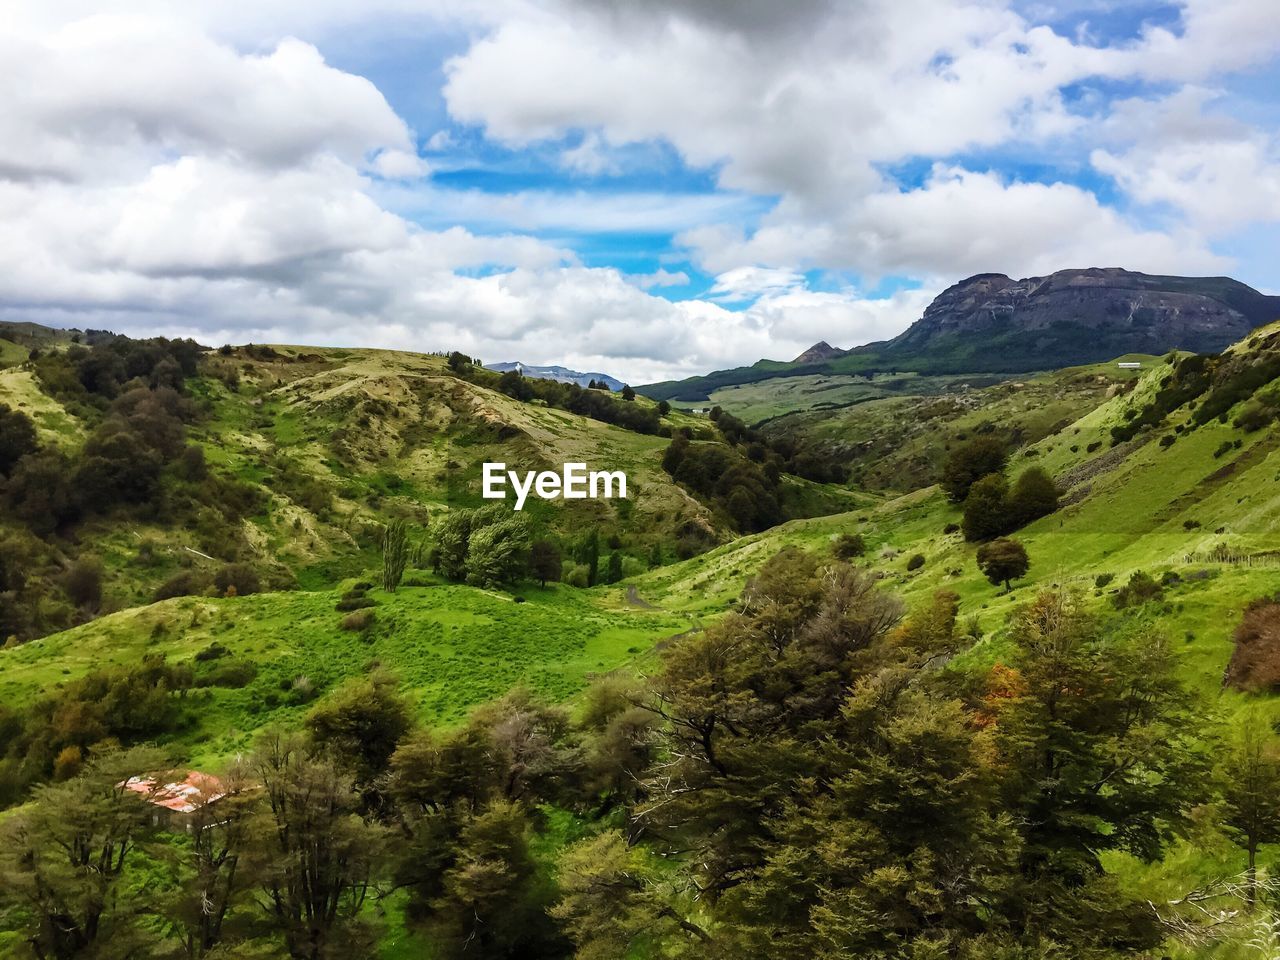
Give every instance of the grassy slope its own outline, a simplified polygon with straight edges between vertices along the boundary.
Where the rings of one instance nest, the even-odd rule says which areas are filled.
[[[799,438],[803,446],[833,456],[851,466],[854,483],[867,488],[906,491],[929,483],[938,474],[950,442],[991,430],[1015,445],[1032,442],[1058,431],[1127,386],[1136,376],[1135,371],[1123,371],[1113,363],[1066,369],[981,387],[981,381],[897,377],[901,383],[945,385],[947,390],[931,396],[911,385],[906,395],[883,398],[841,409],[803,411],[777,418],[765,426],[766,432]],[[1147,366],[1158,361],[1143,358]]]
[[[424,722],[446,725],[460,720],[471,706],[494,699],[520,683],[553,700],[570,699],[593,674],[611,671],[651,649],[655,642],[689,628],[688,618],[627,603],[621,590],[578,591],[567,588],[528,589],[518,605],[510,594],[453,585],[403,586],[394,595],[375,590],[377,623],[365,634],[343,630],[334,607],[340,591],[274,593],[227,599],[181,598],[129,610],[0,653],[0,700],[18,705],[97,668],[138,663],[144,655],[163,655],[171,662],[185,662],[215,641],[228,649],[230,658],[250,658],[260,666],[256,679],[241,689],[210,688],[188,694],[197,721],[175,739],[174,747],[195,765],[215,764],[248,746],[256,729],[271,722],[296,723],[306,705],[289,705],[288,688],[303,675],[322,693],[380,663],[398,676]]]
[[[956,391],[966,385],[987,385],[1005,378],[998,376],[984,375],[980,378],[932,377],[914,374],[862,376],[825,374],[778,378],[747,384],[734,384],[710,393],[710,403],[719,406],[749,423],[753,423],[799,411],[847,407],[882,398],[939,394]],[[680,404],[684,406],[706,406],[706,402]]]
[[[189,384],[210,415],[190,429],[190,439],[204,446],[207,462],[261,488],[268,496],[264,509],[237,531],[256,564],[312,588],[325,588],[375,562],[367,530],[391,516],[404,516],[423,526],[442,509],[480,504],[480,465],[485,460],[506,461],[512,469],[557,468],[565,461],[585,461],[592,469],[623,469],[630,479],[627,501],[530,501],[525,508],[538,526],[572,537],[591,526],[622,535],[628,552],[643,559],[653,541],[671,542],[679,525],[689,522],[716,531],[719,521],[660,469],[665,438],[643,435],[562,411],[525,403],[447,375],[442,357],[387,351],[277,347],[279,359],[210,356],[210,367],[234,366],[241,380],[235,391],[210,374]],[[107,570],[107,602],[116,609],[148,601],[157,587],[186,564],[218,566],[187,551],[203,547],[196,531],[138,521],[125,524],[109,517],[95,520],[77,531],[85,550],[100,555]],[[74,447],[87,433],[86,425],[41,391],[29,370],[0,369],[0,400],[33,415],[44,441]],[[287,469],[318,482],[332,495],[332,506],[317,510],[279,477]],[[805,488],[803,495],[828,511],[849,499]],[[675,426],[700,422],[674,411],[667,421]],[[152,547],[151,559],[143,562],[140,546]]]

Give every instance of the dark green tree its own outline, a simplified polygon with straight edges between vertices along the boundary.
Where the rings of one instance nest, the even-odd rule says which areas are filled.
[[[634,389],[629,385],[624,385],[621,391],[621,396],[624,401],[634,401],[636,395]]]
[[[1000,536],[1010,531],[1013,527],[1008,501],[1007,483],[1002,475],[993,473],[983,477],[972,485],[965,500],[961,524],[965,539],[969,541],[981,541]]]
[[[253,826],[250,871],[261,890],[263,908],[281,936],[292,960],[319,960],[332,956],[370,956],[374,942],[362,912],[366,897],[384,864],[384,831],[359,817],[359,797],[332,758],[311,756],[301,739],[271,730],[263,736],[249,768],[262,787],[264,809]]]
[[[614,551],[610,553],[606,569],[605,582],[610,584],[619,582],[623,577],[622,554],[618,551]]]
[[[1042,467],[1031,467],[1020,474],[1009,493],[1008,506],[1011,522],[1017,527],[1023,526],[1039,518],[1052,513],[1058,508],[1059,490],[1049,474]]]
[[[141,795],[124,786],[130,778],[151,775],[164,769],[163,757],[153,749],[137,748],[126,751],[110,751],[94,759],[80,775],[61,783],[37,786],[29,806],[6,822],[0,850],[0,902],[16,908],[23,936],[37,957],[64,960],[90,955],[105,943],[126,956],[130,944],[137,950],[142,946],[128,919],[136,906],[122,901],[124,873],[148,821],[147,804]]]
[[[1122,850],[1146,862],[1160,858],[1170,840],[1186,831],[1194,805],[1204,801],[1208,769],[1201,717],[1191,695],[1178,678],[1176,658],[1160,636],[1113,637],[1068,593],[1047,591],[1023,609],[1012,626],[1012,681],[1001,683],[1003,693],[988,700],[995,705],[991,725],[999,762],[1009,772],[1002,786],[1004,809],[1020,824],[1022,888],[1007,908],[1007,918],[1031,934],[1077,944],[1076,956],[1088,949],[1153,949],[1165,935],[1145,903],[1124,892],[1104,873],[1100,858],[1107,850]]]
[[[540,539],[533,542],[530,548],[530,575],[544,587],[549,582],[557,582],[561,579],[562,559],[560,550],[551,540]]]
[[[970,489],[979,479],[988,475],[1002,473],[1005,467],[1007,456],[1004,444],[994,437],[979,437],[955,447],[951,450],[942,468],[940,483],[952,503],[963,503],[968,496]]]
[[[407,524],[401,520],[392,520],[384,527],[381,540],[382,556],[382,584],[385,591],[394,592],[400,583],[408,562],[409,549]]]
[[[1251,710],[1245,717],[1223,757],[1219,772],[1223,793],[1223,822],[1228,831],[1246,851],[1248,860],[1247,872],[1250,910],[1257,902],[1257,853],[1261,844],[1280,841],[1280,747],[1260,716]]]
[[[1020,542],[1011,538],[1001,538],[979,546],[976,557],[979,569],[993,585],[1004,584],[1007,593],[1011,588],[1011,582],[1024,576],[1029,568],[1030,562],[1026,549]]]
[[[21,458],[36,450],[38,446],[36,430],[32,421],[26,414],[12,409],[4,404],[0,404],[0,476],[8,476]]]

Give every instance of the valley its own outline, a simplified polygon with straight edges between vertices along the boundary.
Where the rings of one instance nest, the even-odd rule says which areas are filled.
[[[31,636],[11,636],[0,653],[6,820],[94,774],[104,743],[155,745],[179,767],[228,775],[280,730],[319,739],[350,723],[360,739],[388,735],[377,786],[357,764],[345,808],[381,829],[369,803],[404,803],[414,777],[496,777],[492,803],[513,803],[530,842],[528,886],[504,893],[568,917],[577,883],[560,869],[618,828],[596,805],[620,802],[651,818],[665,787],[635,766],[682,750],[676,733],[739,669],[713,651],[729,638],[750,652],[756,623],[791,623],[789,590],[825,591],[847,576],[860,600],[841,617],[887,605],[877,640],[845,663],[869,656],[881,664],[850,689],[900,670],[983,715],[983,689],[1026,660],[1026,619],[1053,597],[1108,632],[1098,649],[1168,652],[1155,673],[1194,699],[1198,727],[1177,734],[1205,752],[1250,722],[1280,723],[1275,687],[1224,686],[1249,605],[1280,603],[1279,324],[1271,324],[1212,358],[1176,351],[1017,376],[783,377],[712,391],[713,417],[644,397],[592,399],[593,417],[565,409],[580,393],[536,395],[444,355],[253,345],[203,352],[181,388],[191,402],[181,442],[200,451],[209,491],[259,490],[235,515],[217,501],[182,507],[187,455],[166,462],[158,475],[167,511],[86,507],[52,531],[28,531],[20,509],[3,519],[8,604],[29,604]],[[1038,469],[1055,481],[1054,505],[1010,531],[1030,564],[1003,584],[974,562],[986,538],[966,538],[973,497],[956,502],[944,488],[956,458],[979,442],[995,446],[1010,482]],[[123,383],[110,401],[50,389],[55,369],[9,339],[0,402],[31,417],[38,450],[72,458],[117,418],[141,407]],[[1197,835],[1172,830],[1153,854],[1106,841],[1091,845],[1105,883],[1136,903],[1244,870],[1234,835],[1206,820]],[[570,460],[627,471],[627,499],[527,501],[518,530],[484,504],[480,464],[491,460],[552,471]],[[446,903],[393,884],[417,868],[390,855],[385,898],[349,917],[379,957],[454,955]],[[683,923],[707,931],[727,922],[655,873],[643,882]],[[117,688],[143,691],[154,713],[96,728],[91,697],[115,698]],[[555,559],[514,558],[490,578],[473,553],[501,537]],[[762,530],[743,529],[738,498],[749,492],[779,505]],[[272,957],[269,934],[255,932],[248,901],[233,900],[237,938]],[[1169,925],[1153,935],[1172,958],[1211,957]],[[846,480],[818,482],[783,472],[820,462],[848,471]],[[90,562],[101,572],[98,595],[85,603],[70,573]],[[450,752],[478,739],[495,746],[464,775]],[[651,434],[598,419],[617,415],[603,401],[643,412]],[[427,856],[425,823],[403,809],[414,857]],[[391,529],[403,530],[401,574],[386,582]],[[608,772],[583,794],[557,779]],[[1280,637],[1262,632],[1256,656],[1280,656]],[[90,370],[74,343],[43,347]],[[333,757],[367,756],[339,735]],[[1228,948],[1247,934],[1231,924],[1216,939]],[[731,758],[746,745],[727,732],[719,746]],[[17,580],[15,550],[38,557]],[[481,822],[458,807],[450,831]],[[601,759],[624,743],[641,760]],[[20,914],[0,946],[17,949]],[[545,955],[565,949],[550,926]],[[555,884],[563,901],[539,900]]]

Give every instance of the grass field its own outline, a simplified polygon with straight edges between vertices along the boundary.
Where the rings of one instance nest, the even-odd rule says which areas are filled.
[[[274,593],[227,599],[180,598],[106,616],[90,624],[0,652],[0,700],[16,707],[94,669],[138,663],[146,655],[161,655],[173,663],[187,662],[215,641],[229,651],[223,660],[250,659],[258,666],[256,678],[239,689],[212,687],[188,693],[192,723],[173,743],[194,764],[216,764],[250,745],[255,730],[272,723],[295,724],[307,705],[289,702],[300,677],[321,694],[380,665],[398,677],[422,721],[445,726],[463,719],[471,706],[497,698],[520,684],[553,701],[569,700],[593,675],[614,670],[649,652],[657,641],[690,628],[688,617],[628,604],[620,591],[579,591],[568,588],[528,589],[519,604],[512,595],[458,585],[402,586],[394,595],[374,590],[376,622],[366,633],[341,629],[342,614],[333,609],[339,594],[333,591]]]

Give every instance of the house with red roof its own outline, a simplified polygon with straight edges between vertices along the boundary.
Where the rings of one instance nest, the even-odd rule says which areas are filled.
[[[124,788],[140,795],[152,808],[152,825],[180,832],[192,832],[206,808],[222,799],[227,792],[222,783],[217,777],[196,771],[190,771],[184,780],[160,784],[152,777],[133,777],[123,783]]]

